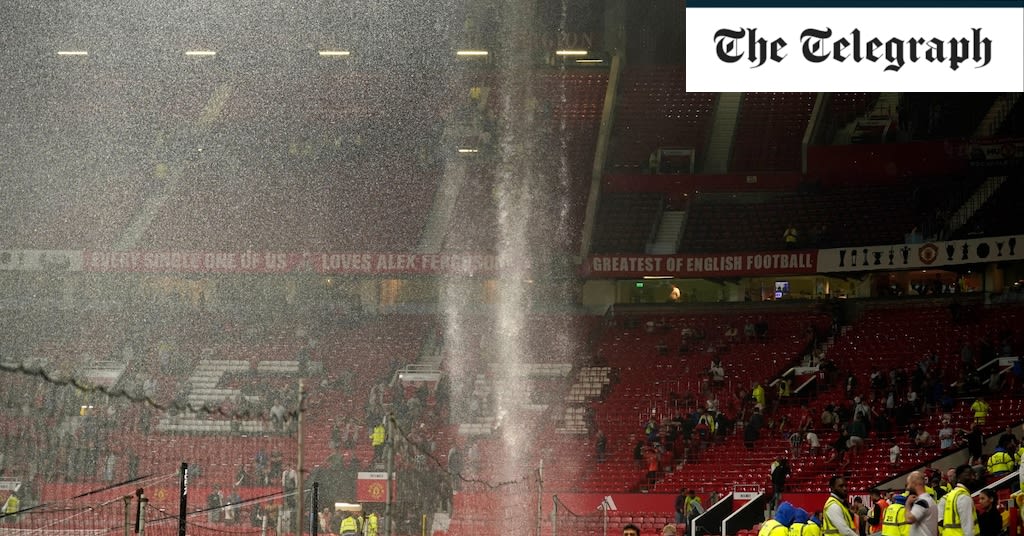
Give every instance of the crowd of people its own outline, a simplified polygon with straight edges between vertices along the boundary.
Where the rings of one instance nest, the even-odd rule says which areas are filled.
[[[861,496],[850,497],[846,478],[837,474],[829,480],[829,494],[819,509],[810,512],[785,501],[773,508],[772,516],[757,527],[757,536],[816,536],[827,535],[850,536],[941,536],[1004,536],[1010,521],[1000,507],[998,495],[993,489],[985,487],[985,480],[970,464],[963,464],[942,473],[936,470],[914,471],[908,474],[903,489],[886,491],[871,489],[866,502]],[[682,490],[675,502],[675,522],[662,527],[661,536],[676,536],[678,525],[685,522],[687,527],[693,518],[705,511],[693,490]],[[623,536],[640,536],[640,528],[628,523],[623,529]],[[978,491],[977,503],[971,496]]]

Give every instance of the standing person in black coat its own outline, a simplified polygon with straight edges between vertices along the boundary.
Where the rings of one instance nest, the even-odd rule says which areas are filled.
[[[997,507],[997,495],[992,489],[983,489],[979,495],[979,504],[977,516],[977,536],[999,536],[1003,531],[1003,526],[1002,517]]]
[[[753,449],[755,442],[759,439],[760,431],[763,425],[763,417],[760,408],[755,407],[755,408],[749,422],[746,425],[744,429],[744,444],[747,449]]]

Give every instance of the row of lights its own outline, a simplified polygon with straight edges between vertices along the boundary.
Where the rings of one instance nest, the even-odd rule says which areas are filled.
[[[462,57],[487,57],[490,53],[486,50],[457,50],[455,56]],[[347,50],[319,50],[318,53],[320,57],[346,57],[351,55],[351,52]],[[216,56],[217,52],[213,50],[188,50],[183,53],[187,56],[200,57],[205,57]],[[584,56],[588,55],[588,51],[584,50],[558,50],[554,53],[558,56]],[[57,52],[57,56],[87,56],[90,54],[85,50],[62,50]],[[575,60],[581,63],[599,63],[604,60],[598,59],[594,59],[587,58]]]
[[[203,57],[209,57],[216,56],[217,52],[213,50],[188,50],[184,52],[184,56]],[[349,56],[351,52],[344,50],[319,50],[318,55],[325,57],[340,57]],[[83,50],[62,50],[57,52],[57,56],[88,56],[90,52]]]
[[[462,57],[487,57],[490,53],[485,50],[458,50],[455,55]],[[590,53],[586,50],[556,50],[554,55],[563,57],[586,56]],[[597,58],[581,58],[574,60],[578,63],[601,63],[605,61]]]

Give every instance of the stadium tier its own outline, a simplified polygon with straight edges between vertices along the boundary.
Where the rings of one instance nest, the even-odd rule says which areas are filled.
[[[729,168],[734,172],[769,171],[793,171],[799,169],[802,139],[807,127],[815,101],[815,94],[805,93],[744,93],[737,123],[732,156]]]
[[[186,533],[282,536],[310,532],[297,515],[316,507],[319,532],[352,536],[494,536],[510,532],[604,535],[634,523],[645,536],[669,526],[692,532],[674,510],[681,489],[709,501],[726,496],[697,534],[747,535],[771,512],[771,496],[820,508],[831,475],[843,475],[857,495],[877,486],[895,489],[914,470],[945,470],[968,461],[983,469],[998,440],[1024,425],[1024,248],[1018,242],[1023,153],[1020,95],[859,93],[689,93],[679,55],[646,51],[666,39],[682,50],[681,20],[666,18],[664,32],[639,32],[635,21],[679,9],[668,0],[599,7],[563,1],[556,31],[505,31],[536,43],[523,49],[490,29],[530,17],[516,1],[497,17],[489,9],[418,6],[408,13],[339,5],[343,20],[404,19],[360,34],[297,6],[252,18],[289,21],[261,47],[177,50],[167,55],[48,50],[11,69],[0,111],[0,171],[5,181],[0,202],[0,493],[0,535],[77,536],[126,534],[124,513],[131,504],[152,536]],[[356,508],[383,517],[377,532],[344,530],[341,519]],[[776,491],[771,468],[783,458],[792,467],[784,488]],[[629,39],[603,18],[620,8],[628,12]],[[182,462],[189,463],[187,508],[178,513]],[[345,36],[370,50],[317,48]],[[571,12],[590,21],[585,30],[567,31]],[[1005,500],[1012,481],[987,478]],[[410,27],[424,34],[413,44],[399,39]],[[40,30],[35,49],[61,32]],[[78,19],[54,7],[54,20]]]
[[[698,154],[703,154],[712,122],[716,95],[711,93],[694,93],[678,91],[685,83],[685,69],[681,66],[636,66],[627,68],[622,72],[612,138],[612,152],[609,158],[609,170],[616,172],[635,172],[647,169],[651,153],[661,147],[682,147],[696,149]]]

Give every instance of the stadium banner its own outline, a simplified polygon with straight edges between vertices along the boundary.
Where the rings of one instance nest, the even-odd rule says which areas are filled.
[[[1024,164],[1024,139],[1009,139],[1011,140],[970,142],[966,147],[971,168],[984,168],[990,171],[1007,170],[1007,171],[1020,169]]]
[[[914,244],[898,244],[881,246],[823,249],[818,252],[817,266],[820,273],[877,271],[936,268],[940,267],[981,263],[1020,260],[1024,259],[1024,236],[1002,236],[973,239],[929,242]]]
[[[23,250],[0,250],[0,270],[33,271],[77,271],[82,269],[82,252],[71,250],[43,250],[25,249]]]
[[[358,472],[356,484],[356,500],[361,503],[372,502],[380,503],[385,502],[387,485],[387,472]],[[396,496],[397,486],[397,482],[393,474],[392,479],[392,494]]]
[[[1024,0],[687,0],[686,5],[686,92],[926,92],[938,89],[947,92],[1024,92]]]
[[[492,275],[512,266],[493,255],[468,254],[353,253],[349,252],[304,253],[237,251],[206,252],[200,251],[110,251],[88,250],[81,253],[82,270],[95,272],[186,273],[281,273],[304,272],[333,275],[444,274],[471,275]]]
[[[648,276],[656,276],[681,278],[813,274],[817,272],[817,252],[813,250],[715,254],[667,255],[597,254],[589,257],[583,267],[583,276],[591,278],[638,278]]]

